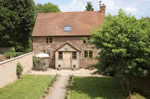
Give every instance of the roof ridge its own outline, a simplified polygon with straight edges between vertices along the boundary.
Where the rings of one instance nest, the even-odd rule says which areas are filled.
[[[54,13],[52,14],[57,13],[83,13],[96,12],[100,12],[98,11],[71,11],[69,12],[56,12],[44,13],[37,13],[40,14],[51,14]]]

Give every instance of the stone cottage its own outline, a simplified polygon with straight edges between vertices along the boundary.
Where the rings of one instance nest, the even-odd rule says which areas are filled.
[[[105,9],[105,5],[101,5],[100,7],[100,11],[94,11],[74,12],[68,12],[48,13],[38,13],[36,21],[32,35],[33,39],[33,50],[35,55],[41,53],[41,52],[48,53],[50,56],[50,67],[53,68],[58,68],[59,65],[62,68],[70,69],[74,67],[77,68],[84,68],[97,62],[96,57],[100,51],[93,47],[93,45],[88,44],[86,39],[89,39],[94,28],[99,28],[99,26],[103,21],[104,23]]]

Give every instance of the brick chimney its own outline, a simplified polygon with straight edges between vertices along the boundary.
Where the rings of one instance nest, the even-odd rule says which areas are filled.
[[[100,4],[100,13],[105,13],[106,7],[103,3],[101,6]]]

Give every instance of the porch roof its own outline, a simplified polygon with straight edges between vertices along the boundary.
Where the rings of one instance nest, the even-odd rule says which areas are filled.
[[[71,43],[72,42],[67,41],[66,42],[57,48],[56,47],[55,53],[57,51],[67,44],[69,45],[76,50],[80,52],[82,51]]]

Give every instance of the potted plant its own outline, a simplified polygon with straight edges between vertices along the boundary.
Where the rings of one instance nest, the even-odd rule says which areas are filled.
[[[57,69],[60,70],[61,70],[61,65],[59,64]]]
[[[17,64],[16,73],[19,80],[20,78],[20,77],[22,74],[23,68],[21,64],[19,63]]]
[[[73,65],[73,70],[76,70],[76,65]]]

